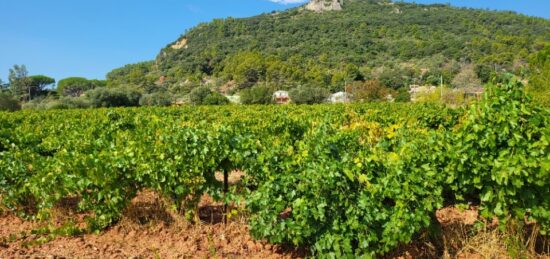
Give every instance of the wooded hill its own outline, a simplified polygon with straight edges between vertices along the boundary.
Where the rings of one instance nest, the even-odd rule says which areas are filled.
[[[342,89],[347,82],[358,80],[377,79],[385,86],[396,89],[413,84],[437,84],[441,76],[450,86],[457,75],[468,75],[467,80],[483,83],[489,81],[494,74],[506,71],[522,76],[529,74],[528,58],[550,43],[550,20],[505,12],[460,8],[442,4],[425,5],[368,0],[345,1],[342,11],[313,12],[300,7],[280,12],[274,12],[243,19],[227,18],[201,24],[186,32],[178,39],[161,50],[156,60],[127,66],[111,71],[107,76],[110,86],[127,85],[136,85],[151,93],[159,89],[167,89],[174,93],[186,94],[198,85],[206,84],[232,92],[260,83],[284,89],[294,88],[300,84],[326,88],[334,92]]]

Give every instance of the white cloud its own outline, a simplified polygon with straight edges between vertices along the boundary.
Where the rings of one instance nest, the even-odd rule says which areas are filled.
[[[269,1],[280,4],[286,4],[284,5],[291,4],[304,3],[308,1],[309,0],[269,0]]]

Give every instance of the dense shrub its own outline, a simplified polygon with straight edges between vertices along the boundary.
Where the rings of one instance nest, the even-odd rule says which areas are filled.
[[[172,104],[172,96],[167,92],[157,92],[150,94],[146,94],[142,96],[139,102],[140,106],[168,106]]]
[[[189,95],[190,102],[195,105],[202,105],[204,101],[205,98],[213,92],[206,86],[200,86],[202,87],[198,87],[192,90]]]
[[[409,102],[411,101],[411,97],[409,92],[407,88],[400,88],[397,92],[395,96],[395,101],[398,102]]]
[[[10,95],[2,93],[0,93],[0,111],[14,111],[22,109],[20,104],[15,98]]]
[[[23,104],[22,105],[22,109],[25,110],[45,110],[49,109],[50,104],[58,101],[57,98],[47,97],[39,97]]]
[[[240,99],[242,104],[267,104],[272,103],[273,97],[273,91],[268,87],[261,85],[256,85],[251,88],[242,90],[240,93]]]
[[[142,94],[137,88],[131,87],[124,87],[110,88],[102,87],[86,92],[86,95],[89,99],[93,107],[129,107],[138,106]]]
[[[89,99],[85,97],[63,97],[58,100],[58,105],[50,107],[52,109],[68,109],[83,108],[87,108],[91,107],[91,103]]]
[[[344,85],[356,80],[377,79],[385,86],[396,90],[411,84],[424,85],[439,85],[441,77],[446,85],[458,77],[454,85],[467,85],[475,81],[485,83],[491,80],[495,71],[526,71],[524,61],[550,39],[550,23],[548,19],[531,17],[512,13],[451,7],[450,5],[424,5],[394,1],[395,5],[378,4],[385,0],[346,1],[343,11],[315,15],[298,8],[241,19],[220,19],[192,28],[178,39],[161,50],[156,60],[130,65],[114,70],[107,75],[110,85],[136,84],[146,91],[152,85],[170,86],[172,93],[187,94],[205,79],[221,78],[241,89],[250,87],[256,84],[275,84],[283,89],[289,89],[306,84],[329,89],[333,92],[342,91]],[[469,68],[461,73],[460,67],[469,63],[474,69]],[[182,44],[177,48],[172,48],[173,44]],[[398,14],[391,14],[396,10],[403,11]],[[470,25],[471,21],[476,21],[476,26]]]
[[[371,80],[372,81],[359,82],[361,81],[355,82],[351,85],[352,90],[353,100],[358,101],[376,101],[385,100],[388,96],[393,94],[394,91],[381,85],[379,81]]]
[[[61,109],[70,109],[85,108],[89,108],[92,106],[90,100],[86,97],[73,97],[68,96],[59,98],[54,97],[38,98],[31,101],[23,104],[23,110],[40,110]]]
[[[408,87],[412,82],[415,75],[415,71],[409,68],[401,68],[397,69],[385,69],[379,76],[380,83],[384,86],[395,90],[404,87]]]
[[[228,104],[231,102],[226,97],[216,92],[211,91],[210,88],[209,88],[205,86],[201,86],[203,87],[199,87],[192,90],[189,96],[190,102],[195,105],[221,105]]]
[[[216,92],[213,92],[211,93],[205,97],[202,104],[207,105],[223,105],[228,104],[230,103],[229,99],[222,95]]]

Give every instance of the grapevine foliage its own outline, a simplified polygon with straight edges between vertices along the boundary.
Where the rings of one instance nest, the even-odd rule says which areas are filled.
[[[276,243],[286,243],[310,247],[314,255],[325,257],[375,256],[389,252],[400,244],[407,243],[433,225],[435,212],[445,202],[460,200],[479,202],[484,217],[497,217],[503,222],[511,218],[534,221],[540,225],[542,234],[547,234],[550,226],[550,111],[532,103],[520,83],[511,80],[507,83],[489,87],[483,100],[466,109],[451,109],[435,105],[395,104],[382,103],[349,105],[273,106],[103,109],[36,112],[0,113],[0,197],[2,206],[30,219],[49,220],[51,209],[66,198],[77,199],[80,211],[88,213],[88,231],[99,231],[117,222],[128,204],[142,189],[154,190],[173,202],[173,206],[192,220],[200,198],[205,193],[225,202],[245,200],[251,232],[257,238]],[[223,196],[223,184],[214,177],[217,172],[229,172],[236,169],[246,172],[241,187]]]
[[[550,110],[536,107],[529,96],[527,96],[521,83],[511,79],[510,83],[490,87],[483,101],[473,105],[464,115],[459,125],[448,138],[447,165],[445,169],[447,178],[446,182],[459,199],[475,198],[481,202],[483,215],[488,218],[497,216],[503,224],[510,217],[518,219],[528,218],[541,224],[543,235],[548,232],[550,225],[550,158]]]

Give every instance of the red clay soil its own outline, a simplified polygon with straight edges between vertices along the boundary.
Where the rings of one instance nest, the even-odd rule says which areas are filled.
[[[27,257],[59,257],[102,258],[301,258],[306,255],[305,250],[276,246],[253,240],[243,219],[237,216],[230,220],[227,224],[223,224],[220,214],[222,207],[214,203],[207,196],[202,199],[200,212],[201,224],[188,224],[181,216],[173,215],[166,210],[154,193],[148,192],[141,194],[135,199],[122,220],[116,225],[98,235],[88,234],[76,237],[61,237],[41,245],[34,245],[28,246],[29,241],[36,240],[39,236],[27,234],[33,230],[41,227],[39,223],[26,222],[12,215],[0,215],[0,258]],[[23,239],[21,232],[27,233]]]
[[[142,229],[138,230],[125,231],[119,227],[115,227],[99,235],[85,235],[80,237],[60,238],[42,245],[32,246],[28,248],[23,247],[23,241],[19,241],[9,244],[5,247],[0,248],[0,257],[10,258],[15,257],[47,257],[51,256],[58,257],[74,257],[125,258],[133,257],[187,258],[209,258],[213,257],[232,258],[260,258],[283,258],[300,257],[300,254],[277,247],[253,241],[248,234],[246,227],[241,225],[232,223],[226,226],[219,224],[210,226],[206,225],[190,228],[181,232],[163,227],[155,230]],[[3,225],[7,223],[2,219],[2,228],[10,225]],[[22,228],[12,225],[16,229]]]
[[[288,247],[276,246],[251,239],[245,217],[237,215],[230,219],[228,224],[224,224],[222,218],[223,207],[207,196],[201,200],[199,213],[201,224],[191,224],[186,222],[183,217],[166,209],[165,204],[155,193],[147,191],[138,195],[132,202],[119,223],[97,235],[89,234],[73,237],[59,237],[47,243],[30,245],[32,241],[37,240],[42,236],[30,235],[31,231],[41,227],[41,223],[29,222],[9,214],[0,215],[0,258],[42,257],[99,258],[302,258],[307,256],[307,250]],[[412,244],[402,246],[382,258],[482,258],[476,254],[462,251],[463,240],[472,224],[478,219],[477,209],[461,210],[452,207],[439,210],[436,214],[437,219],[441,224],[443,236],[440,241],[430,239],[426,233],[419,235]],[[54,223],[58,225],[70,218],[82,221],[83,215],[76,213],[73,208],[76,202],[70,201],[54,211]]]

